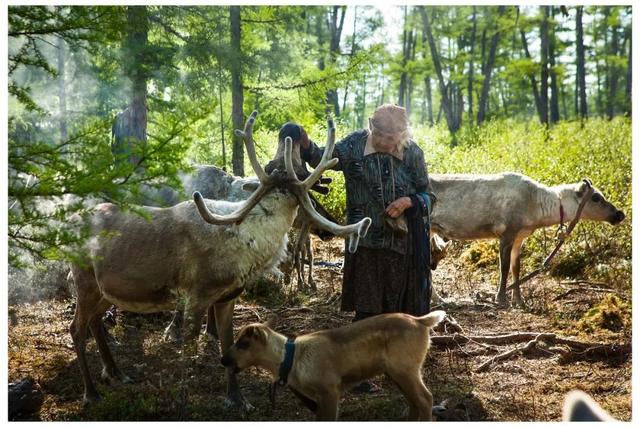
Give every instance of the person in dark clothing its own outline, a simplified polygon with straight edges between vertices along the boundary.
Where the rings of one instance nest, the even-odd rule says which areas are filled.
[[[354,223],[365,217],[373,219],[367,236],[361,239],[356,254],[346,253],[342,291],[341,310],[354,311],[356,320],[387,312],[402,312],[414,315],[423,315],[429,312],[430,286],[430,272],[428,267],[428,237],[421,219],[428,214],[431,205],[429,180],[423,152],[411,138],[409,122],[405,109],[398,106],[386,104],[377,108],[369,121],[369,129],[353,132],[336,144],[333,154],[339,161],[336,167],[345,175],[347,223]],[[301,144],[301,157],[312,166],[317,166],[324,151],[309,139],[304,129],[300,126],[298,135],[291,135],[293,140]]]
[[[396,105],[385,104],[376,109],[369,121],[369,129],[355,131],[336,143],[333,154],[339,161],[335,168],[342,171],[345,178],[347,223],[354,223],[368,216],[373,220],[367,235],[360,240],[357,251],[353,254],[345,251],[341,305],[342,311],[355,311],[354,322],[381,313],[401,312],[419,316],[430,312],[431,276],[429,265],[429,240],[423,217],[428,217],[432,203],[429,179],[423,151],[412,139],[408,118],[405,109]],[[289,135],[301,146],[301,158],[315,168],[325,150],[309,140],[304,128],[300,127]],[[289,123],[286,131],[293,129]],[[368,391],[365,385],[361,391]]]

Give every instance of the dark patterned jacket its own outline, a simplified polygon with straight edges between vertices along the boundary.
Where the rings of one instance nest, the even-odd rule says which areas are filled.
[[[378,153],[363,155],[368,134],[367,130],[360,130],[352,133],[336,144],[332,156],[340,160],[335,169],[342,170],[345,177],[346,193],[346,207],[347,223],[354,223],[365,217],[372,218],[372,223],[365,238],[361,239],[359,244],[364,247],[379,249],[389,249],[404,254],[406,251],[407,235],[391,228],[385,221],[385,208],[396,199],[420,192],[431,192],[427,170],[422,149],[412,140],[404,152],[404,157],[402,161],[390,154]],[[314,167],[320,162],[324,150],[312,142],[308,149],[301,148],[301,157]]]

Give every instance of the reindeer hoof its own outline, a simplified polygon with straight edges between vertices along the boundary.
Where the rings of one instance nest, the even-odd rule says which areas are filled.
[[[167,342],[175,344],[180,345],[182,344],[182,338],[180,333],[174,329],[170,329],[168,327],[164,334],[163,339],[166,343]]]
[[[118,374],[118,378],[122,383],[127,384],[131,384],[134,382],[131,378],[124,374],[120,372]]]
[[[249,413],[255,411],[255,407],[243,397],[238,397],[232,398],[226,397],[224,405],[226,410],[231,411],[238,411],[242,414]]]
[[[97,403],[100,402],[101,398],[97,391],[92,391],[94,392],[85,392],[83,399],[83,405],[86,407]]]
[[[507,298],[505,294],[497,294],[495,300],[499,308],[509,308],[509,303]]]

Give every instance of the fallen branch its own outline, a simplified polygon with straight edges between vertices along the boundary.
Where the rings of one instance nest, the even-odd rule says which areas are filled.
[[[601,345],[600,346],[590,347],[578,352],[574,351],[567,352],[561,355],[560,362],[563,363],[568,363],[577,359],[584,360],[582,359],[623,358],[631,354],[631,343],[627,343],[625,344]]]
[[[489,336],[468,336],[460,334],[437,336],[431,337],[431,342],[435,345],[440,345],[463,344],[470,341],[497,345],[512,344],[529,341],[541,335],[544,340],[551,340],[555,339],[555,334],[551,333],[540,333],[518,332],[508,334]]]
[[[618,293],[610,289],[604,288],[594,288],[588,287],[590,288],[572,288],[555,297],[553,301],[557,301],[566,297],[573,293],[578,292],[584,292],[588,291],[595,292],[602,292],[616,294]]]
[[[581,280],[577,279],[579,280],[567,281],[562,281],[558,283],[565,285],[585,284],[597,286],[606,286],[606,282],[600,282],[584,280]]]
[[[545,350],[550,354],[560,354],[560,362],[564,363],[578,359],[595,358],[628,357],[631,353],[631,343],[613,344],[585,342],[559,337],[552,333],[517,332],[508,334],[484,336],[468,336],[461,334],[431,336],[432,345],[445,347],[454,346],[460,346],[469,343],[473,343],[495,351],[495,349],[487,345],[506,345],[527,342],[525,345],[497,355],[485,364],[479,366],[480,372],[496,361],[502,360],[511,357],[517,353],[530,351],[538,342],[543,341],[549,345]],[[472,352],[464,352],[470,354]]]
[[[483,372],[489,369],[490,366],[499,361],[511,358],[513,356],[519,354],[523,354],[528,352],[532,350],[537,344],[541,338],[543,334],[539,334],[537,337],[527,343],[526,345],[519,347],[513,349],[495,356],[483,363],[475,369],[475,373]]]

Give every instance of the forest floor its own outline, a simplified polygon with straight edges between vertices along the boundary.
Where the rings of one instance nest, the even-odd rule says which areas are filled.
[[[46,399],[36,420],[314,420],[313,416],[288,389],[279,389],[273,409],[268,398],[269,376],[263,371],[253,368],[238,374],[242,392],[257,409],[244,415],[224,407],[225,381],[217,343],[201,335],[197,358],[181,360],[178,347],[162,340],[164,329],[170,321],[170,313],[151,315],[119,314],[117,325],[110,330],[117,342],[111,345],[116,361],[123,371],[134,380],[134,384],[97,385],[104,400],[86,409],[82,404],[82,383],[68,328],[73,315],[72,299],[59,299],[9,305],[13,316],[9,329],[9,381],[15,381],[28,376],[37,379]],[[576,388],[586,391],[617,419],[629,421],[631,417],[631,356],[610,357],[579,355],[568,362],[543,347],[493,364],[485,372],[475,372],[477,367],[497,354],[523,344],[492,346],[470,343],[453,346],[433,345],[423,368],[424,379],[436,403],[448,400],[450,420],[541,421],[560,420],[564,394]],[[603,309],[609,330],[588,322],[612,293],[630,305],[630,290],[587,290],[593,285],[563,281],[542,274],[522,287],[529,306],[526,310],[500,309],[488,301],[494,290],[498,274],[493,268],[470,270],[460,256],[448,256],[434,273],[434,287],[451,302],[443,308],[456,319],[466,335],[492,335],[516,332],[550,332],[562,337],[589,342],[616,344],[631,343],[631,321],[616,319],[616,308]],[[263,286],[243,296],[236,306],[234,325],[236,332],[243,324],[265,320],[275,313],[278,317],[278,331],[291,336],[351,323],[352,314],[339,311],[341,239],[326,243],[317,243],[316,261],[324,262],[314,268],[318,292],[306,295],[275,287],[265,291]],[[382,390],[369,395],[346,392],[340,406],[340,420],[401,420],[406,405],[396,386],[384,376],[376,379]],[[88,340],[88,359],[93,378],[99,378],[101,364],[93,339]]]

